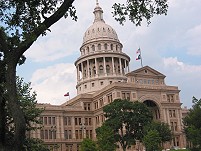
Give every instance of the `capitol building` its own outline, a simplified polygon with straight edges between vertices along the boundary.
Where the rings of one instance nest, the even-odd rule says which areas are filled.
[[[150,109],[152,111],[154,120],[162,121],[169,124],[174,136],[171,142],[164,143],[164,148],[169,148],[172,146],[177,146],[183,149],[186,145],[186,141],[182,129],[182,118],[186,112],[182,109],[179,94],[180,91],[177,86],[172,86],[166,85],[165,80],[166,76],[158,71],[148,66],[142,67],[131,72],[129,68],[130,57],[124,52],[122,43],[119,40],[117,33],[110,25],[106,24],[103,18],[103,11],[97,2],[94,12],[94,20],[92,25],[88,28],[84,34],[83,41],[80,48],[80,57],[75,62],[77,73],[77,83],[76,87],[77,91],[77,96],[60,105],[42,104],[38,104],[37,107],[45,109],[40,118],[43,122],[43,128],[32,132],[30,137],[42,139],[48,147],[56,151],[79,151],[80,146],[83,138],[90,138],[96,141],[96,134],[95,129],[100,126],[101,126],[105,119],[103,111],[103,107],[116,99],[127,99],[131,101],[138,101],[147,105]],[[129,151],[135,151],[138,146],[132,146]],[[116,150],[121,151],[121,147]],[[58,146],[53,149],[54,145]]]

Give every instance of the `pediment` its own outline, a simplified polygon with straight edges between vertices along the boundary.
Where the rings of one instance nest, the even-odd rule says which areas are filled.
[[[140,68],[131,72],[126,75],[131,76],[147,76],[160,77],[165,78],[165,75],[164,75],[156,70],[148,66],[147,66]]]

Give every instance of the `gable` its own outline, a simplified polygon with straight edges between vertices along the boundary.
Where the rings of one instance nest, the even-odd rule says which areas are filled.
[[[131,72],[126,75],[129,76],[145,76],[154,77],[158,77],[165,78],[165,75],[164,75],[156,70],[148,66],[146,66],[141,68],[140,68]]]

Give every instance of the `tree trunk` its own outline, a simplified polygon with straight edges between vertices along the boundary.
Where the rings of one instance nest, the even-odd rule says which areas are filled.
[[[16,69],[17,61],[15,61],[15,58],[10,56],[7,63],[6,80],[6,85],[8,92],[8,108],[14,121],[15,131],[14,138],[13,151],[22,151],[23,149],[23,145],[25,138],[26,127],[24,114],[20,107],[19,103],[17,99],[16,80]]]
[[[3,97],[3,92],[4,91],[0,90],[0,149],[4,147],[2,146],[5,146],[5,122],[6,124],[5,117],[6,119],[5,115],[6,117],[5,112],[5,101]]]

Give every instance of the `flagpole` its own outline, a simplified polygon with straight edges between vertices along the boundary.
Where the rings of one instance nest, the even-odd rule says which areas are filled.
[[[143,67],[142,60],[142,56],[141,51],[140,49],[140,54],[141,60],[140,58],[141,62],[141,67]]]

